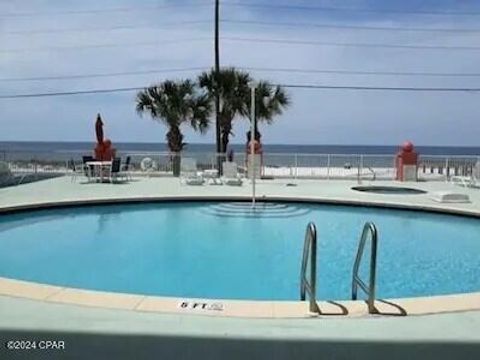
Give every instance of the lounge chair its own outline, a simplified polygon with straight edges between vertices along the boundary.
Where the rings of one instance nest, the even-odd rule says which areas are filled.
[[[192,185],[203,185],[204,181],[203,176],[198,171],[197,167],[196,160],[192,158],[181,158],[180,174],[180,178],[181,184]]]
[[[476,164],[472,170],[472,174],[469,176],[454,176],[450,178],[451,183],[465,187],[480,187],[480,161],[476,163]]]
[[[238,172],[238,168],[236,163],[234,162],[223,162],[222,166],[223,172],[222,181],[225,185],[240,186],[241,186],[243,182]]]

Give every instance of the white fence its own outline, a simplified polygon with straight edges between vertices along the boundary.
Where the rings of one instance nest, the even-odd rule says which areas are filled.
[[[328,179],[387,180],[394,180],[396,175],[395,164],[395,155],[345,154],[313,154],[265,153],[262,158],[262,176],[266,178]],[[173,157],[178,156],[196,159],[199,170],[212,169],[217,169],[222,160],[227,158],[226,154],[191,152],[185,152],[181,154],[175,154],[167,152],[120,152],[118,154],[124,163],[130,156],[130,169],[133,174],[139,176],[173,176]],[[57,152],[31,153],[11,152],[3,151],[2,156],[4,161],[8,162],[11,172],[19,174],[63,174],[68,173],[72,160],[77,164],[82,162],[82,154]],[[418,180],[439,181],[448,181],[451,176],[458,175],[467,176],[471,174],[476,163],[480,161],[480,156],[420,155],[418,165]],[[246,153],[236,153],[233,160],[239,165],[240,172],[246,174]]]

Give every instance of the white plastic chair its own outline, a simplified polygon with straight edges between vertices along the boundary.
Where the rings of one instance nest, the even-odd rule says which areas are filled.
[[[453,176],[450,180],[452,184],[460,185],[464,187],[480,187],[480,161],[478,161],[472,170],[472,174],[469,176]]]
[[[204,181],[203,176],[198,171],[197,167],[196,160],[192,158],[181,158],[180,173],[180,180],[182,184],[191,185],[203,185]]]
[[[243,182],[238,172],[238,167],[236,163],[234,162],[224,162],[222,163],[223,175],[222,180],[225,185],[240,186],[241,186]]]

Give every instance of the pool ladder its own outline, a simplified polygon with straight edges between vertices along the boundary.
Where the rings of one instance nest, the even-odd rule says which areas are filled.
[[[302,301],[306,300],[307,292],[309,297],[309,308],[311,312],[320,313],[320,310],[316,301],[316,276],[317,274],[316,269],[317,247],[317,233],[315,224],[311,221],[307,226],[304,242],[303,256],[302,259],[300,281],[300,297]],[[307,278],[307,270],[309,259],[310,261],[310,267],[309,278]]]
[[[352,281],[352,300],[357,300],[358,287],[366,293],[368,297],[367,302],[369,314],[378,313],[374,307],[376,280],[376,265],[377,253],[378,233],[375,225],[371,222],[367,222],[364,226],[359,243],[353,268]],[[302,301],[306,300],[306,296],[308,293],[309,301],[309,310],[315,313],[322,314],[316,300],[316,282],[317,236],[316,225],[311,221],[307,226],[305,236],[303,253],[300,278],[300,297]],[[372,242],[370,254],[369,283],[368,285],[362,280],[358,274],[363,256],[365,245],[368,238]],[[307,269],[310,262],[310,268],[309,277],[307,277]]]
[[[357,251],[353,269],[352,280],[352,300],[357,300],[358,287],[366,293],[368,297],[367,302],[369,314],[372,314],[377,312],[374,306],[376,282],[376,268],[378,233],[375,225],[371,222],[367,222],[364,226]],[[358,273],[363,255],[366,242],[369,238],[371,240],[371,244],[369,274],[369,284],[367,285],[360,277]]]

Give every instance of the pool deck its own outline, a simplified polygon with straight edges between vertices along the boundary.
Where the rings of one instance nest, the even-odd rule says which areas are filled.
[[[125,346],[117,340],[125,336],[134,336],[139,346],[166,353],[188,347],[182,351],[185,357],[193,356],[203,344],[210,342],[211,359],[227,351],[237,351],[238,358],[246,357],[241,344],[248,339],[257,341],[258,355],[278,354],[278,358],[299,357],[307,358],[321,348],[327,358],[355,358],[372,357],[362,344],[387,344],[396,349],[394,353],[386,352],[390,359],[402,359],[423,353],[423,358],[476,358],[480,352],[480,293],[410,299],[397,299],[375,303],[382,315],[367,315],[365,302],[320,303],[324,316],[311,316],[306,302],[278,302],[214,301],[223,305],[223,310],[184,309],[179,306],[181,299],[105,293],[57,287],[0,278],[0,334],[15,338],[22,334],[36,334],[40,332],[66,338],[75,334],[83,334],[87,343],[92,335],[103,334],[105,341],[110,341],[118,356],[126,356],[119,351]],[[252,188],[247,180],[243,186],[187,186],[172,178],[140,178],[125,184],[103,184],[72,182],[68,176],[7,188],[0,189],[0,212],[14,209],[119,200],[129,201],[196,198],[200,199],[249,198]],[[273,200],[292,200],[334,202],[401,207],[456,213],[480,217],[480,189],[471,189],[441,182],[410,183],[376,182],[363,181],[363,185],[393,185],[414,187],[429,192],[421,195],[383,195],[352,191],[350,187],[358,185],[357,181],[299,180],[264,180],[257,183],[257,197]],[[468,194],[472,202],[464,204],[446,204],[432,201],[432,193],[446,191]],[[284,347],[287,341],[297,344],[296,352]],[[189,303],[210,303],[203,299],[188,299]],[[80,344],[81,335],[71,342]],[[346,308],[348,316],[340,315]],[[285,186],[293,182],[298,186]],[[354,350],[357,357],[350,356]]]

